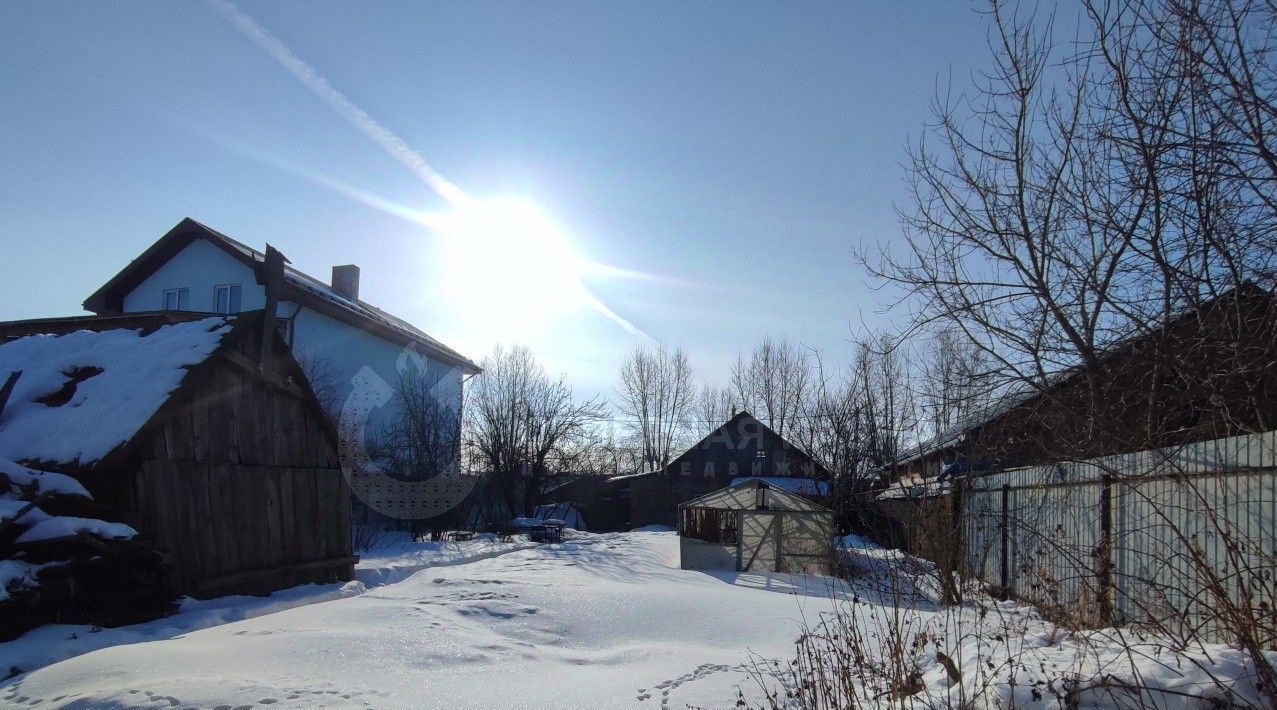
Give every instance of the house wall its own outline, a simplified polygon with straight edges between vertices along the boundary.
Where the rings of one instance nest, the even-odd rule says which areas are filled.
[[[423,364],[427,371],[427,381],[433,383],[440,402],[459,414],[464,374],[461,370],[424,356],[415,354],[398,344],[389,342],[323,314],[309,309],[301,309],[294,321],[294,350],[299,360],[308,363],[308,370],[316,368],[327,372],[336,388],[336,401],[339,407],[365,378],[358,377],[366,367],[377,377],[368,380],[373,390],[389,396],[401,380],[401,374],[410,374]],[[395,416],[393,401],[374,412],[370,422],[374,430],[387,425]],[[280,315],[291,315],[296,308],[291,304],[281,304]]]
[[[299,360],[325,363],[334,388],[334,399],[339,406],[355,389],[356,376],[367,366],[378,378],[370,380],[376,388],[386,392],[398,385],[401,369],[409,366],[404,347],[310,309],[302,308],[294,320],[293,348]],[[265,305],[265,288],[257,283],[252,269],[204,239],[196,239],[170,259],[123,298],[124,312],[161,310],[165,289],[190,288],[187,310],[210,312],[214,310],[214,287],[220,284],[242,283],[242,311],[263,309]],[[411,359],[426,364],[430,380],[438,383],[439,399],[459,414],[464,372],[424,355]],[[371,434],[375,435],[396,417],[393,405],[387,405],[374,412],[369,421]],[[290,317],[298,309],[294,303],[280,302],[277,312],[280,317]]]
[[[627,480],[630,490],[630,510],[629,521],[631,529],[652,525],[661,525],[673,527],[677,524],[677,504],[671,494],[668,474],[663,471]]]
[[[548,491],[542,499],[547,503],[567,503],[576,508],[584,518],[588,530],[592,532],[614,532],[628,529],[629,510],[629,490],[625,490],[623,495],[619,486],[610,484],[604,476],[587,475]]]
[[[163,309],[163,292],[168,289],[189,288],[189,299],[186,310],[201,312],[214,312],[214,290],[217,285],[242,283],[242,310],[261,310],[265,304],[264,287],[256,283],[254,272],[246,265],[204,239],[196,239],[152,274],[123,298],[124,312],[153,311]]]

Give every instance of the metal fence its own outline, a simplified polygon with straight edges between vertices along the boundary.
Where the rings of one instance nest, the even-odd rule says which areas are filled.
[[[1277,443],[1276,431],[1082,461],[1007,470],[972,478],[959,497],[964,558],[970,573],[1016,597],[1087,624],[1148,624],[1183,637],[1228,640],[1236,634],[1229,629],[1247,618],[1256,620],[1270,649],[1277,641]]]

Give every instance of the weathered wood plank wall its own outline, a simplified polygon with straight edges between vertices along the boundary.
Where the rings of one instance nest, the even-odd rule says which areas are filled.
[[[348,505],[340,472],[332,469],[225,465],[193,462],[147,461],[133,478],[137,523],[170,546],[174,565],[173,582],[176,588],[202,595],[261,592],[307,582],[323,582],[350,579],[352,562],[348,529]]]

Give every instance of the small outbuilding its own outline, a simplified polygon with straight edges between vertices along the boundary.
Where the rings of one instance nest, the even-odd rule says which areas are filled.
[[[833,515],[831,511],[795,493],[781,489],[759,478],[748,478],[732,485],[687,501],[677,508],[682,569],[708,569],[829,574],[832,559]]]

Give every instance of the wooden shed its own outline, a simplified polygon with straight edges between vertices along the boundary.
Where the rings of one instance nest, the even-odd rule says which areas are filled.
[[[749,479],[685,502],[679,506],[679,524],[681,567],[685,569],[711,569],[829,574],[832,559],[833,515],[831,511],[797,494],[777,488],[758,478]]]
[[[348,493],[339,465],[336,436],[295,358],[261,311],[229,316],[165,312],[0,323],[0,383],[13,379],[0,410],[0,457],[39,470],[71,475],[111,517],[156,540],[170,554],[169,587],[175,593],[204,597],[235,593],[261,593],[302,583],[350,580],[353,574]],[[0,495],[20,495],[17,485],[0,485]]]

